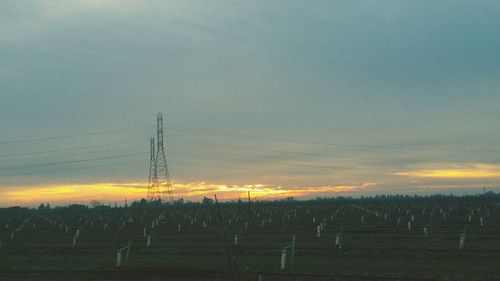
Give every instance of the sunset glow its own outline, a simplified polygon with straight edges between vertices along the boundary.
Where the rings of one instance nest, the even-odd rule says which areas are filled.
[[[0,205],[21,205],[34,206],[41,203],[48,202],[52,204],[61,205],[72,203],[88,204],[91,200],[96,200],[107,203],[116,202],[121,205],[126,199],[130,202],[141,199],[146,197],[147,183],[97,183],[95,184],[76,184],[21,187],[17,187],[0,192]],[[353,192],[375,186],[377,183],[367,183],[356,185],[322,186],[304,187],[287,187],[259,184],[237,185],[211,184],[202,182],[198,183],[174,184],[175,196],[178,199],[198,201],[205,196],[212,197],[216,194],[220,200],[229,200],[247,197],[248,192],[250,192],[251,198],[259,200],[266,199],[276,199],[288,197],[331,196],[335,194],[346,192]]]
[[[424,169],[405,172],[400,172],[395,174],[395,175],[411,177],[424,178],[437,178],[448,179],[489,178],[495,178],[500,177],[500,166],[496,165],[480,164],[475,164],[477,165],[462,167],[444,168],[428,169]]]
[[[361,4],[356,1],[321,1],[306,5],[295,1],[231,1],[227,4],[207,2],[174,1],[84,0],[21,1],[7,0],[0,11],[0,36],[2,64],[0,68],[0,206],[51,204],[88,204],[93,200],[119,205],[146,197],[148,182],[161,182],[148,199],[168,190],[161,187],[170,181],[175,199],[198,201],[205,196],[229,200],[246,198],[248,192],[256,199],[292,197],[300,199],[341,195],[374,196],[381,194],[464,193],[477,191],[477,186],[499,192],[500,160],[498,156],[500,103],[498,71],[500,67],[500,37],[494,26],[500,26],[497,3],[457,5],[456,9],[445,3],[430,5],[424,1],[366,1]]]

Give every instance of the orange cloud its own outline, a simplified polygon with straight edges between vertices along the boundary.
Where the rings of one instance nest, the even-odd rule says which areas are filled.
[[[122,201],[126,198],[140,198],[144,191],[144,185],[137,183],[118,184],[112,183],[101,183],[97,184],[80,184],[39,186],[21,187],[9,188],[4,191],[0,191],[0,195],[1,199],[0,204],[6,204],[11,205],[15,204],[30,205],[42,202],[88,202],[92,200],[101,200],[105,201],[114,200]]]
[[[40,186],[18,187],[7,188],[4,190],[0,190],[0,205],[29,205],[34,206],[42,202],[48,202],[54,204],[83,203],[87,203],[93,200],[98,200],[104,202],[123,202],[126,198],[130,201],[138,200],[146,196],[147,184],[143,183],[96,183],[94,184],[67,184]],[[245,198],[250,191],[252,198],[263,199],[272,199],[288,197],[317,196],[327,196],[333,193],[356,191],[374,186],[377,183],[367,183],[356,185],[323,186],[301,187],[287,187],[259,184],[234,185],[212,184],[201,182],[196,183],[177,183],[173,185],[174,195],[177,198],[183,198],[189,200],[200,200],[204,196],[211,197],[215,194],[222,200]]]
[[[486,188],[487,187],[483,184],[469,184],[465,185],[447,184],[440,184],[438,185],[432,184],[428,185],[420,185],[414,186],[419,190],[440,190],[451,190],[464,189],[464,188],[469,190],[480,189]]]
[[[456,166],[449,168],[445,168],[423,169],[411,171],[395,173],[394,175],[411,177],[424,178],[458,179],[481,178],[495,178],[500,177],[500,165],[484,164],[473,164],[475,165],[462,166],[460,167]]]

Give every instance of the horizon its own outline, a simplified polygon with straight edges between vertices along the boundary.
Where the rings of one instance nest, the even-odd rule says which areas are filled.
[[[485,190],[481,192],[473,193],[462,192],[457,194],[456,192],[448,193],[432,193],[424,194],[420,193],[406,194],[384,194],[362,195],[343,195],[316,197],[295,197],[291,196],[287,197],[251,197],[251,203],[262,203],[285,202],[291,201],[298,202],[310,202],[335,200],[379,200],[382,196],[384,201],[398,198],[422,200],[432,198],[444,197],[445,198],[461,198],[482,197],[489,195],[499,195],[500,193],[489,190]],[[18,208],[37,209],[43,206],[51,209],[56,208],[66,208],[75,205],[89,208],[110,207],[115,208],[132,207],[131,204],[145,202],[149,204],[155,201],[149,201],[145,198],[141,198],[136,200],[129,200],[127,198],[122,202],[93,200],[86,202],[70,202],[66,204],[53,204],[50,202],[41,202],[40,204],[19,206],[21,205],[4,206],[0,206],[0,209]],[[203,196],[204,198],[198,198],[194,200],[184,200],[184,198],[179,198],[171,202],[165,201],[161,201],[162,206],[181,206],[185,204],[202,204],[205,197],[214,201],[214,197]],[[239,202],[248,203],[248,197],[238,197],[236,198],[218,198],[219,203],[235,203]]]
[[[284,1],[247,3],[166,1],[158,2],[81,0],[71,1],[6,1],[0,11],[0,56],[6,59],[0,68],[0,206],[99,201],[116,202],[148,196],[149,137],[155,135],[155,115],[163,112],[166,157],[176,199],[194,200],[217,193],[220,198],[244,197],[248,190],[258,198],[345,196],[369,196],[375,194],[418,194],[482,192],[484,187],[495,192],[500,191],[500,131],[495,129],[500,118],[500,80],[500,37],[494,27],[500,25],[499,4],[495,2],[474,3],[447,1],[436,3],[388,1],[374,3],[317,1],[313,4],[289,3]]]

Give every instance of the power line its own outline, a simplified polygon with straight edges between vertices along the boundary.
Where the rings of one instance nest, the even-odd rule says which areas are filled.
[[[246,146],[236,145],[224,143],[206,142],[189,141],[181,140],[171,140],[170,138],[169,143],[179,144],[196,145],[203,146],[220,147],[225,149],[229,148],[230,149],[246,150],[267,152],[285,154],[291,154],[299,156],[308,156],[322,158],[348,159],[355,160],[364,160],[380,162],[412,162],[423,161],[419,159],[399,158],[364,157],[350,156],[340,155],[322,154],[302,152],[291,151],[287,150],[277,150],[261,148]],[[459,163],[470,163],[475,161],[468,160],[464,161],[460,160],[454,160],[450,162]]]
[[[300,156],[323,157],[321,158],[327,157],[331,157],[347,159],[354,159],[382,161],[402,161],[407,159],[384,158],[362,157],[353,157],[345,156],[320,154],[316,153],[301,152],[286,150],[276,150],[246,146],[236,145],[224,143],[204,142],[183,141],[173,140],[169,140],[169,143],[184,144],[188,144],[206,146],[212,146],[226,148],[240,149],[246,150],[267,152],[285,154],[291,154]]]
[[[129,155],[141,155],[141,153],[135,154],[128,154],[115,156],[94,158],[92,159],[83,159],[67,161],[61,161],[49,163],[34,164],[0,167],[0,171],[30,168],[78,163],[82,162],[97,161],[107,159],[126,157]],[[227,147],[238,149],[245,149],[289,154],[313,156],[326,156],[324,155],[310,153],[279,150],[263,149],[254,147],[250,147],[235,145],[217,143],[177,141],[168,141],[171,142],[185,144],[192,144]],[[305,167],[323,169],[338,169],[351,170],[366,169],[363,167],[349,167],[341,166],[319,165],[313,164],[291,163],[281,163],[281,165],[290,166]],[[65,151],[85,149],[96,147],[112,145],[114,144],[100,144],[98,145],[57,150],[17,154],[18,155],[25,155],[47,153],[59,151]],[[267,161],[258,159],[238,158],[225,157],[226,160],[252,162],[267,163]],[[381,161],[397,161],[398,159],[369,158],[353,157],[348,157],[354,159],[365,159]],[[230,169],[249,169],[247,168],[238,168],[234,166],[223,166],[219,165],[219,167],[224,167]],[[15,155],[13,154],[9,155],[4,155],[0,157],[10,157]],[[199,162],[201,159],[197,159]],[[332,156],[335,157],[339,156]]]
[[[108,156],[104,157],[100,157],[87,159],[81,159],[66,161],[55,162],[36,164],[26,165],[12,166],[8,166],[0,167],[0,171],[6,171],[20,169],[25,169],[41,167],[42,167],[71,164],[77,163],[88,162],[98,161],[110,159],[124,158],[139,155],[147,155],[143,152],[138,152],[134,153],[129,153],[125,154]]]
[[[43,174],[58,172],[61,172],[75,170],[87,170],[97,168],[101,169],[103,167],[126,165],[132,163],[144,162],[144,160],[130,160],[132,161],[114,163],[96,164],[92,164],[91,166],[87,166],[65,167],[59,168],[48,170],[50,171],[44,170],[42,171],[38,170],[24,171],[13,173],[12,174],[10,171],[8,175],[1,175],[4,176],[13,176],[28,175],[44,173]]]
[[[291,166],[299,167],[314,168],[321,169],[342,170],[355,170],[368,169],[365,167],[348,167],[342,166],[320,165],[307,164],[293,163],[278,163],[281,165],[278,167],[284,167],[288,168]],[[215,159],[215,162],[219,161],[220,162],[225,162],[224,160],[238,161],[238,162],[242,161],[262,163],[268,163],[267,161],[254,159],[246,159],[230,157],[221,157],[223,158]],[[247,169],[247,167],[233,166],[235,165],[228,166],[224,166],[218,165],[222,167],[242,169]],[[214,160],[194,159],[197,161],[211,161],[212,164]],[[220,160],[218,159],[222,159],[222,161]],[[178,162],[180,161],[175,161]],[[262,170],[264,169],[259,169]],[[270,169],[265,169],[268,170]]]
[[[197,162],[193,162],[182,160],[175,160],[175,159],[168,162],[176,164],[178,165],[191,166],[197,166],[213,168],[221,169],[225,169],[249,171],[254,171],[263,172],[270,171],[269,169],[261,168],[250,167],[246,167],[230,165],[223,165],[217,164],[213,162],[210,162],[210,164],[204,164]],[[309,167],[311,168],[328,169],[332,169],[337,168],[342,169],[339,167],[315,166],[313,167]],[[346,168],[342,170],[345,170],[350,168]],[[366,171],[368,169],[362,169]]]
[[[174,130],[205,134],[226,136],[238,138],[251,138],[283,142],[299,143],[319,145],[338,145],[354,147],[371,148],[379,148],[399,150],[411,150],[448,151],[457,151],[455,150],[443,150],[415,148],[387,147],[376,146],[354,145],[320,142],[302,141],[285,139],[281,138],[239,134],[231,134],[201,131],[197,131],[183,127],[171,126]],[[209,142],[178,141],[174,140],[170,140],[169,142],[184,144],[189,144],[213,146],[217,146],[225,148],[242,149],[277,153],[290,154],[302,156],[323,157],[329,157],[324,154],[313,153],[284,150],[277,150],[230,144]],[[87,162],[126,157],[137,155],[141,155],[141,153],[131,153],[127,154],[103,157],[65,161],[59,161],[47,163],[0,167],[0,171],[9,171],[19,169],[25,169]],[[78,150],[82,150],[118,144],[118,143],[112,144],[100,144],[88,146],[68,148],[44,151],[30,152],[15,154],[0,155],[0,158],[23,156]],[[125,129],[97,132],[75,135],[71,135],[34,139],[28,139],[5,142],[0,142],[1,143],[28,142],[33,141],[50,140],[66,138],[73,138],[91,135],[106,134],[125,131],[129,131],[135,128],[145,128],[146,126]],[[339,166],[321,165],[306,163],[279,163],[287,167],[292,166],[322,169],[367,169],[364,167],[349,167]],[[398,159],[376,158],[359,157],[331,156],[337,158],[383,161],[410,161],[407,159]],[[267,161],[258,159],[231,158],[225,156],[225,160],[252,162],[268,163]],[[248,167],[222,166],[218,166],[230,169],[248,169]],[[455,162],[471,162],[469,161],[452,161]]]
[[[368,149],[382,149],[386,150],[407,151],[418,151],[441,152],[499,152],[500,150],[494,149],[470,149],[466,148],[454,149],[435,149],[431,148],[411,147],[387,146],[366,145],[350,144],[339,143],[325,142],[321,142],[305,140],[288,139],[276,137],[267,137],[258,135],[242,134],[233,134],[217,132],[198,130],[194,130],[189,128],[177,126],[169,126],[170,129],[192,133],[199,134],[204,134],[220,136],[224,136],[236,138],[241,138],[246,139],[250,138],[263,140],[284,142],[293,143],[306,144],[326,146],[335,146],[348,147]]]
[[[68,148],[59,149],[42,151],[31,152],[12,154],[8,154],[0,155],[0,158],[7,158],[18,157],[36,155],[48,154],[61,152],[72,151],[84,150],[101,147],[112,146],[122,144],[134,143],[143,142],[143,140],[139,141],[120,142],[103,144],[99,144],[88,146],[83,146]]]
[[[0,144],[8,144],[27,143],[32,142],[49,141],[63,139],[77,138],[89,136],[99,135],[103,135],[112,134],[120,132],[137,130],[138,128],[143,129],[147,127],[145,126],[139,126],[137,127],[133,127],[121,129],[101,131],[91,132],[79,134],[71,135],[65,135],[49,137],[37,138],[32,138],[12,140],[4,141],[0,141]]]
[[[453,149],[431,148],[400,146],[367,145],[357,144],[351,144],[327,142],[322,142],[306,140],[301,140],[285,138],[266,136],[247,134],[240,134],[217,132],[201,130],[194,130],[194,129],[181,126],[175,126],[169,125],[168,128],[174,130],[198,134],[203,134],[248,139],[248,138],[272,141],[315,145],[328,146],[336,146],[357,148],[370,149],[378,149],[404,151],[419,151],[442,152],[499,152],[500,150],[496,149],[481,149],[461,148]],[[0,141],[0,144],[10,144],[21,143],[56,140],[63,139],[76,138],[88,136],[112,134],[120,132],[137,130],[138,129],[150,128],[150,126],[137,126],[133,127],[111,130],[91,132],[81,134],[56,136],[40,138],[31,138],[14,140]]]
[[[259,151],[277,153],[287,154],[291,154],[305,156],[310,156],[321,157],[325,155],[323,155],[314,153],[300,152],[293,151],[279,150],[273,150],[269,149],[259,148],[248,146],[243,146],[223,143],[205,142],[180,141],[172,140],[170,138],[169,143],[188,144],[201,145],[214,146],[227,148],[231,148],[248,150]]]
[[[213,163],[209,165],[207,164],[201,164],[196,162],[192,162],[181,160],[174,160],[169,162],[182,165],[193,166],[212,167],[228,169],[243,170],[253,170],[262,171],[260,170],[251,168],[234,166],[228,166],[224,165],[214,164]]]

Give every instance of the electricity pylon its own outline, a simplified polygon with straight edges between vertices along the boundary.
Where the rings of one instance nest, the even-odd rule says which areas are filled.
[[[157,199],[158,198],[158,194],[159,188],[156,171],[156,165],[155,144],[154,137],[150,138],[150,164],[149,173],[148,186],[147,197],[149,201],[153,201]]]
[[[148,189],[148,201],[162,201],[166,200],[169,202],[173,202],[173,192],[164,148],[163,135],[163,118],[161,112],[157,114],[157,142],[155,147],[154,137],[150,139],[150,167]]]

